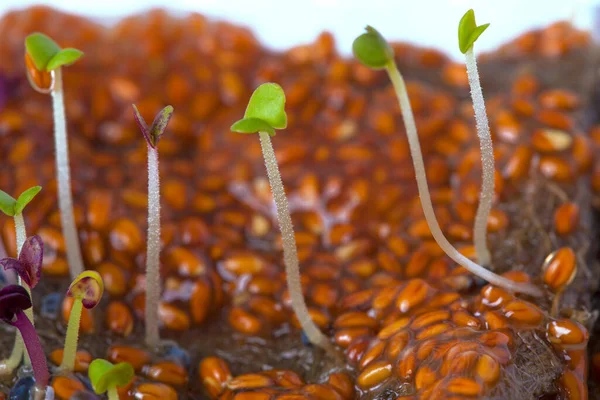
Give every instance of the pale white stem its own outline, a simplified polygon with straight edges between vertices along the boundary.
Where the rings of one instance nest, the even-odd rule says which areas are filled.
[[[491,210],[494,192],[494,175],[495,169],[493,147],[489,124],[476,61],[473,51],[472,45],[465,55],[468,78],[470,86],[473,105],[475,114],[477,133],[479,138],[482,164],[482,184],[478,206],[474,224],[474,244],[478,262],[482,265],[490,268],[491,264],[491,256],[487,244],[487,228],[488,218]]]
[[[66,121],[64,106],[62,78],[61,68],[57,68],[54,72],[54,80],[52,92],[54,127],[58,192],[59,207],[60,211],[63,236],[65,240],[67,257],[71,278],[74,279],[84,270],[78,236],[76,228],[73,210],[73,203],[71,190]]]
[[[160,199],[159,176],[158,151],[150,146],[148,146],[148,221],[147,244],[146,275],[146,298],[145,311],[146,333],[146,344],[154,349],[159,343],[159,321],[158,312],[160,289],[159,257],[160,247]]]
[[[262,151],[274,201],[276,207],[279,224],[282,237],[284,261],[288,288],[291,300],[292,308],[296,315],[303,330],[311,343],[327,350],[331,349],[331,345],[328,339],[319,329],[311,318],[303,296],[303,292],[300,278],[299,263],[297,253],[297,247],[289,208],[273,147],[268,133],[260,131],[259,135]]]
[[[386,69],[392,82],[397,95],[407,133],[411,155],[414,167],[418,190],[424,214],[430,230],[437,243],[450,258],[474,274],[492,284],[506,289],[512,292],[519,292],[528,294],[532,296],[542,296],[543,292],[532,284],[518,283],[494,273],[479,265],[463,255],[446,239],[440,227],[435,215],[427,183],[426,174],[416,127],[404,81],[394,62],[390,63]]]
[[[14,219],[16,238],[17,255],[20,254],[27,237],[25,223],[22,213],[20,214],[15,214]],[[17,332],[17,336],[11,357],[12,357],[14,353],[16,358],[17,354],[22,354],[26,364],[31,365],[31,361],[28,355],[27,350],[24,345],[20,332]],[[33,307],[32,307],[24,311],[28,318],[35,327],[34,320]],[[31,289],[29,287],[17,274],[18,278],[17,279],[19,284],[25,288],[31,297],[32,297]],[[17,345],[21,347],[21,349],[17,349]]]

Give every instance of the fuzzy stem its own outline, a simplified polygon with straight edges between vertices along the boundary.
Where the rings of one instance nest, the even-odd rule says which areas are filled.
[[[491,210],[494,192],[494,175],[495,171],[493,147],[489,124],[476,61],[473,51],[473,46],[465,53],[467,71],[473,105],[475,114],[477,133],[479,138],[482,163],[482,184],[479,202],[474,224],[474,244],[478,261],[481,265],[491,267],[491,256],[487,244],[487,228],[488,218]]]
[[[259,133],[261,146],[267,173],[276,207],[279,224],[282,237],[284,261],[286,272],[286,277],[291,300],[292,307],[298,319],[303,330],[310,341],[314,344],[328,350],[332,348],[328,338],[319,329],[311,318],[304,299],[300,276],[296,242],[289,208],[273,147],[268,133],[264,132]]]
[[[63,236],[65,240],[67,257],[71,278],[74,279],[84,270],[79,241],[73,211],[73,202],[71,189],[66,120],[64,106],[61,68],[57,68],[54,72],[54,84],[52,93],[54,124],[54,130],[58,192],[59,207],[60,211]]]
[[[14,219],[16,238],[16,242],[17,254],[19,255],[26,240],[26,229],[22,213],[20,214],[15,214]],[[13,348],[13,353],[16,350],[17,353],[22,355],[26,365],[31,365],[31,360],[26,349],[23,346],[22,340],[15,339],[15,348]],[[32,307],[24,311],[26,315],[33,325],[35,326],[34,320],[33,307]],[[27,284],[23,282],[19,275],[18,279],[18,283],[25,288],[29,295],[32,297],[31,290]],[[18,345],[22,349],[16,349]],[[21,335],[17,332],[17,336]]]
[[[542,291],[534,285],[523,283],[518,283],[494,273],[479,265],[463,255],[447,240],[440,227],[435,215],[427,183],[425,169],[413,114],[403,78],[395,63],[391,62],[386,69],[393,85],[398,99],[407,133],[411,155],[413,162],[419,195],[424,214],[430,230],[437,243],[450,258],[474,274],[494,285],[504,288],[512,292],[519,292],[528,294],[532,296],[539,297],[543,295]]]
[[[16,314],[16,319],[12,324],[20,331],[27,350],[30,355],[33,369],[34,376],[37,386],[44,389],[47,387],[49,380],[49,374],[45,354],[34,327],[24,313],[21,311]]]
[[[108,395],[108,400],[119,400],[119,395],[116,386],[114,386],[109,388],[107,393]]]
[[[159,263],[160,241],[160,196],[158,150],[148,145],[148,222],[147,245],[146,274],[146,297],[145,312],[146,334],[146,343],[149,347],[154,348],[158,346],[160,338],[159,331],[159,320],[158,311],[160,291],[160,278]]]
[[[63,357],[60,367],[61,370],[73,372],[74,368],[77,349],[81,315],[82,311],[82,300],[76,298],[74,301],[69,318],[65,340],[64,346]]]

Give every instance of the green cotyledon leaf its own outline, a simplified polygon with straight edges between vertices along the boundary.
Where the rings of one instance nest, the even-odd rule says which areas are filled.
[[[459,23],[458,32],[459,45],[460,51],[464,54],[472,47],[475,42],[483,32],[487,29],[490,24],[489,23],[479,26],[477,26],[475,19],[475,15],[473,9],[470,9],[464,14]]]

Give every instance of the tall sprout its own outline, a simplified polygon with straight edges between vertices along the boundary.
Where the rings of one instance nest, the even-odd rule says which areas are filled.
[[[284,129],[287,125],[287,116],[284,109],[285,103],[285,95],[282,88],[278,85],[273,83],[265,83],[256,89],[250,99],[243,119],[238,121],[232,125],[231,131],[248,135],[258,133],[267,173],[277,212],[277,217],[282,237],[284,261],[287,283],[293,310],[310,342],[320,347],[328,350],[332,349],[330,341],[320,330],[310,316],[303,294],[301,282],[296,242],[288,203],[271,140],[275,133],[275,129]]]
[[[487,244],[487,224],[492,205],[494,190],[494,177],[495,171],[493,146],[486,109],[473,47],[474,43],[490,24],[485,24],[480,26],[476,26],[474,11],[470,8],[460,20],[458,29],[459,47],[465,58],[468,77],[476,122],[477,133],[479,138],[482,164],[482,184],[479,201],[474,224],[474,245],[479,263],[485,266],[491,266],[491,256]]]
[[[44,94],[50,94],[52,98],[56,160],[56,168],[58,188],[58,199],[63,236],[66,244],[66,252],[70,273],[73,279],[79,275],[84,269],[79,240],[74,215],[69,161],[67,127],[63,94],[62,67],[74,63],[84,54],[80,51],[73,48],[62,49],[57,43],[47,36],[41,33],[34,33],[26,37],[25,43],[26,53],[25,57],[27,76],[32,87],[37,91]]]
[[[353,52],[357,59],[370,68],[386,70],[396,92],[406,130],[417,183],[418,191],[425,217],[432,235],[438,244],[450,258],[474,274],[494,285],[502,287],[510,291],[524,293],[534,296],[542,296],[543,292],[536,286],[526,283],[518,283],[494,273],[490,271],[461,254],[447,239],[441,229],[435,215],[428,187],[423,159],[415,122],[404,80],[395,63],[393,49],[381,35],[378,31],[367,25],[366,32],[358,37],[353,44]]]

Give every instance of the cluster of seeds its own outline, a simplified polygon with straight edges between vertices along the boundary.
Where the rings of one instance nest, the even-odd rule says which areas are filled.
[[[203,389],[213,398],[251,400],[384,398],[391,394],[431,399],[491,395],[516,382],[503,383],[519,365],[518,354],[533,336],[560,361],[544,370],[551,382],[539,389],[574,399],[584,397],[587,366],[584,355],[588,338],[585,326],[559,313],[587,307],[599,273],[585,267],[591,223],[590,175],[594,192],[600,193],[600,162],[593,158],[600,140],[598,127],[587,136],[582,113],[588,95],[575,86],[556,88],[554,80],[527,68],[526,57],[568,56],[581,63],[590,39],[563,23],[524,36],[483,60],[482,73],[496,157],[495,199],[488,223],[494,270],[515,281],[544,281],[549,297],[537,304],[488,285],[451,261],[433,240],[420,206],[406,137],[393,92],[384,75],[337,55],[331,34],[321,34],[314,43],[277,54],[265,51],[247,30],[221,22],[211,23],[196,13],[178,19],[158,10],[129,18],[108,29],[43,7],[4,15],[0,23],[0,88],[8,93],[4,108],[0,92],[0,150],[13,173],[0,174],[0,187],[15,194],[38,183],[45,186],[28,213],[28,230],[39,233],[45,244],[43,272],[64,286],[69,273],[57,206],[48,99],[31,91],[24,77],[22,39],[33,30],[48,33],[64,46],[80,47],[87,55],[64,74],[76,220],[86,268],[100,272],[109,299],[96,310],[83,309],[81,324],[82,340],[75,370],[83,374],[94,357],[132,363],[138,377],[119,394],[132,399],[199,397]],[[475,257],[472,230],[479,197],[481,168],[465,69],[438,52],[400,44],[394,46],[399,65],[409,79],[408,89],[419,132],[436,215],[445,234],[466,257]],[[265,81],[278,82],[287,92],[288,129],[277,136],[275,147],[294,222],[304,291],[312,319],[343,352],[347,373],[329,372],[321,384],[306,370],[279,370],[277,358],[263,361],[275,370],[263,372],[258,359],[251,369],[236,369],[237,352],[258,336],[262,347],[284,334],[299,336],[285,283],[280,237],[258,142],[231,134],[228,128],[240,115],[252,88]],[[161,266],[164,285],[158,316],[167,336],[203,342],[207,331],[236,336],[220,349],[198,343],[191,359],[181,348],[157,358],[137,346],[144,318],[146,196],[146,147],[135,125],[129,105],[134,102],[146,118],[168,102],[176,109],[160,147],[163,209]],[[51,381],[57,397],[66,399],[87,389],[82,376],[59,376]],[[1,236],[9,256],[15,253],[13,223],[3,218]],[[111,347],[101,353],[92,343],[107,330]],[[513,59],[522,63],[508,71],[498,71],[494,63]],[[67,322],[73,299],[66,296],[62,304],[62,319]],[[63,351],[49,345],[50,361],[59,365]],[[590,65],[576,65],[577,74],[587,75]]]

